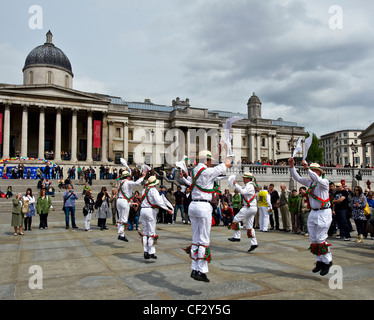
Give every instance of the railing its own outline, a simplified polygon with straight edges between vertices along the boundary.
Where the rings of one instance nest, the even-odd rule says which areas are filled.
[[[290,175],[289,166],[279,166],[257,165],[232,165],[227,171],[227,175],[234,174],[241,174],[247,171],[251,172],[254,176],[273,176],[284,177]],[[321,167],[325,172],[327,177],[339,177],[339,179],[347,179],[347,180],[356,178],[357,175],[360,175],[364,179],[368,178],[373,177],[373,173],[374,169],[364,168],[347,168],[325,167]],[[307,175],[307,171],[302,167],[296,167],[300,175]]]

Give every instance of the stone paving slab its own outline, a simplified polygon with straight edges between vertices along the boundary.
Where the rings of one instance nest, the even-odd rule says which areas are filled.
[[[343,284],[343,289],[331,289],[329,283],[333,274],[323,277],[310,271],[314,266],[314,256],[308,251],[309,239],[302,236],[278,231],[265,233],[256,231],[259,246],[255,251],[248,253],[249,241],[243,231],[242,241],[234,243],[226,240],[232,236],[232,231],[220,226],[212,228],[211,239],[212,261],[209,266],[209,283],[199,282],[190,278],[190,259],[182,249],[191,244],[191,227],[178,222],[172,225],[157,224],[157,232],[160,237],[156,248],[158,260],[144,260],[140,238],[137,231],[127,231],[128,243],[117,240],[116,227],[108,222],[109,230],[101,231],[97,228],[95,218],[91,224],[93,232],[84,232],[82,216],[77,215],[77,223],[80,229],[64,229],[64,215],[51,215],[48,229],[38,230],[38,217],[34,219],[32,231],[26,231],[24,236],[13,236],[13,230],[10,226],[10,216],[0,213],[0,300],[115,300],[150,301],[173,300],[177,301],[242,300],[316,300],[324,299],[342,300],[352,300],[373,299],[374,275],[374,249],[372,240],[365,240],[365,244],[358,244],[354,242],[356,235],[352,232],[352,242],[346,242],[331,238],[334,265],[341,267]],[[32,265],[41,266],[43,273],[43,289],[30,289],[29,282],[33,274],[28,272]]]

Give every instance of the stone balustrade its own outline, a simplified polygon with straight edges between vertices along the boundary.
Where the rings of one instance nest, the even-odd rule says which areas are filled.
[[[256,178],[258,184],[261,187],[266,184],[274,183],[275,187],[279,189],[280,184],[284,183],[291,188],[297,188],[301,185],[296,184],[291,178],[289,166],[279,166],[257,165],[232,165],[227,171],[227,176],[236,175],[238,181],[242,182],[242,174],[247,171],[252,173]],[[326,174],[326,178],[330,181],[335,182],[340,182],[343,180],[349,187],[353,187],[355,185],[360,185],[365,190],[367,187],[367,181],[374,182],[374,170],[365,168],[348,168],[322,167]],[[307,171],[302,167],[296,167],[301,176],[307,176]],[[224,188],[228,187],[228,182],[222,179],[221,186]],[[361,175],[362,180],[357,180],[357,175]]]

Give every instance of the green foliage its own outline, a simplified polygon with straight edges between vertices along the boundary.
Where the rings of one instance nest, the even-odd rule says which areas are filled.
[[[320,164],[321,164],[323,160],[323,156],[324,150],[320,145],[320,140],[313,132],[313,138],[312,143],[308,152],[308,154],[307,159],[308,163],[316,162]],[[306,136],[307,139],[309,137],[309,133],[307,133]]]

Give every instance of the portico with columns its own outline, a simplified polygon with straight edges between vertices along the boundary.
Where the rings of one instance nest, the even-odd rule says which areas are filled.
[[[108,142],[107,112],[110,101],[102,98],[84,95],[80,92],[51,85],[38,87],[20,86],[0,87],[0,111],[3,115],[3,132],[2,155],[3,159],[14,157],[45,158],[45,152],[53,151],[54,162],[67,161],[74,163],[79,161],[90,162],[99,155],[102,160],[106,163]],[[93,148],[93,120],[101,120],[102,128],[102,144],[99,150]],[[68,159],[61,152],[68,153]]]
[[[232,130],[232,149],[235,163],[243,161],[247,163],[288,158],[293,146],[290,141],[296,142],[299,137],[305,138],[304,128],[280,119],[276,121],[262,118],[262,103],[255,93],[249,98],[247,105],[247,114],[237,114],[234,109],[227,111],[209,110],[205,108],[191,107],[189,98],[182,100],[178,97],[169,105],[156,105],[148,98],[143,102],[127,102],[120,98],[98,93],[89,93],[73,89],[73,81],[74,75],[70,61],[64,53],[53,44],[53,35],[49,30],[45,44],[34,48],[26,58],[23,70],[24,85],[0,84],[0,112],[3,116],[1,158],[21,157],[45,159],[48,152],[53,151],[53,161],[58,164],[80,165],[119,164],[119,158],[123,157],[131,164],[174,165],[164,161],[172,154],[179,162],[184,154],[193,159],[201,150],[208,149],[216,153],[223,134],[222,124],[230,117],[239,115],[244,118],[234,124]],[[99,140],[99,148],[95,143]]]

